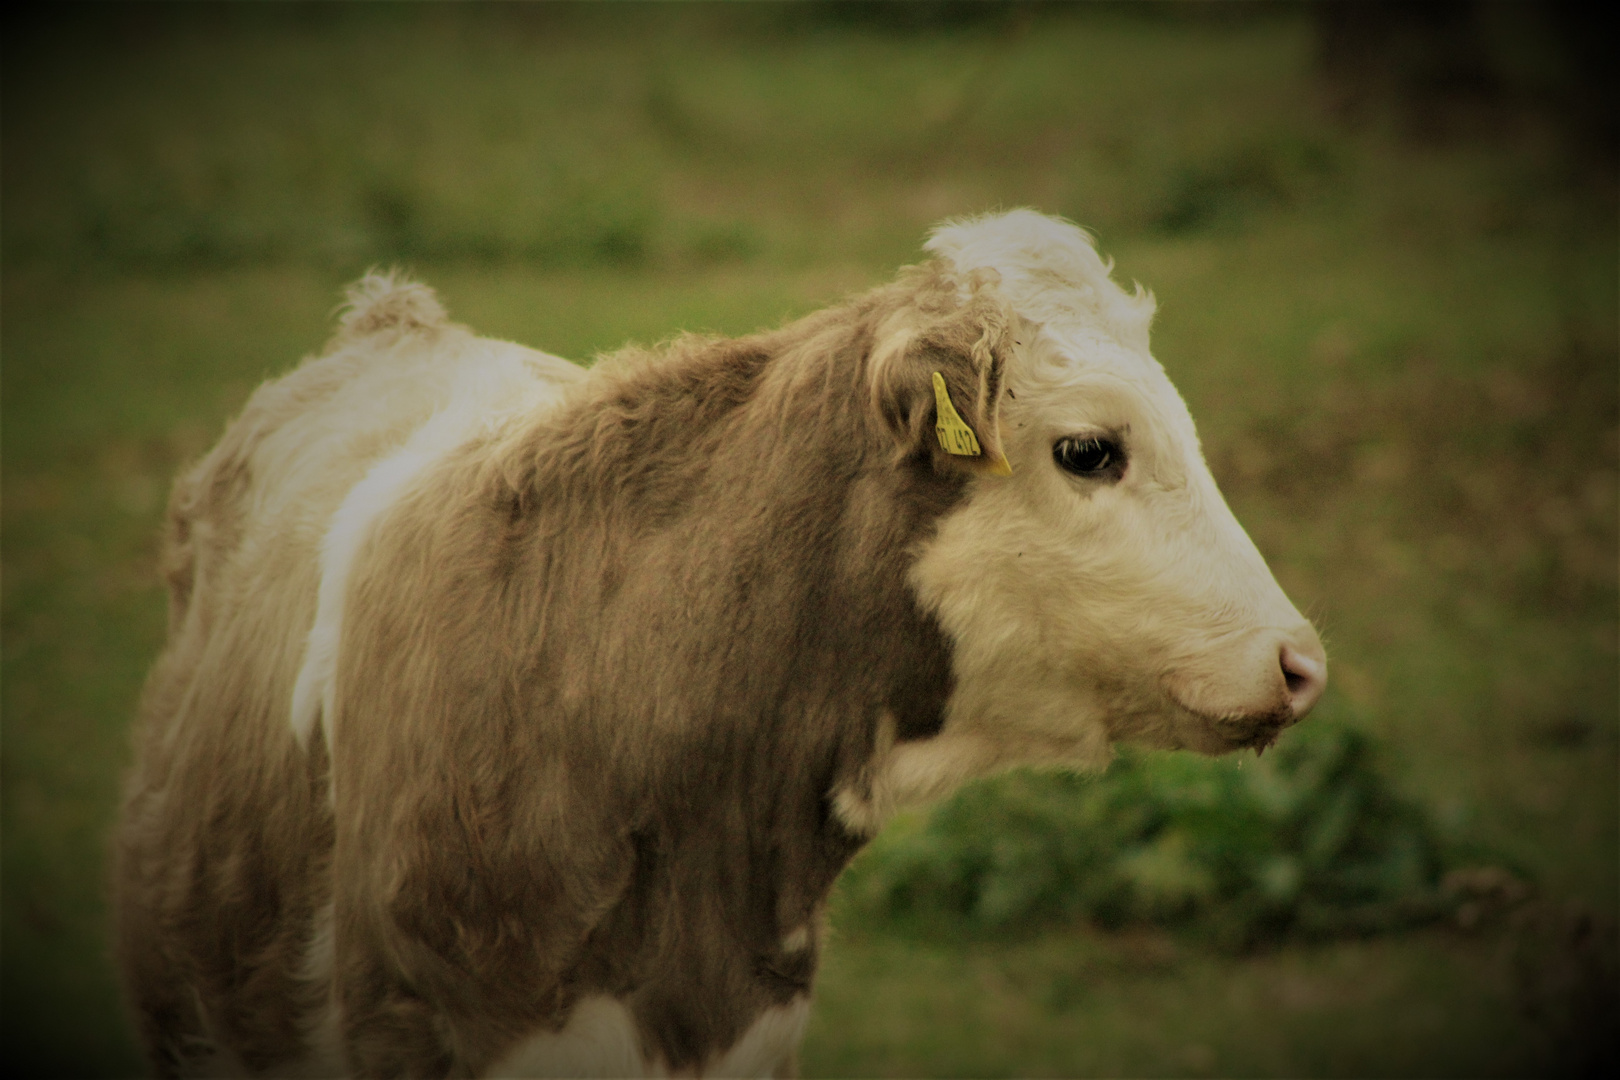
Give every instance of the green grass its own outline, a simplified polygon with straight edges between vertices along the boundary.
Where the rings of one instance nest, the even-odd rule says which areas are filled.
[[[1293,948],[1234,960],[1188,950],[1162,934],[1099,935],[1066,931],[1019,942],[958,945],[869,936],[841,936],[829,953],[801,1066],[808,1076],[1178,1076],[1530,1076],[1558,1059],[1546,1038],[1518,1017],[1502,966],[1480,942],[1436,933]]]
[[[1551,903],[1578,902],[1612,918],[1620,885],[1616,631],[1616,202],[1612,174],[1572,153],[1557,118],[1526,107],[1437,141],[1413,139],[1391,109],[1346,127],[1328,113],[1300,13],[1017,12],[905,31],[803,8],[138,8],[4,36],[3,397],[3,693],[0,1020],[8,1059],[64,1076],[138,1072],[106,955],[104,855],[139,682],[162,641],[164,601],[152,564],[167,480],[211,442],[254,385],[320,345],[343,284],[376,262],[413,266],[472,327],[576,357],[685,328],[745,333],[889,277],[939,217],[1025,203],[1077,219],[1161,302],[1154,348],[1189,401],[1223,489],[1292,596],[1323,625],[1334,664],[1327,712],[1375,735],[1394,784],[1446,830],[1522,869]],[[1559,1064],[1546,1028],[1523,1016],[1508,923],[1230,955],[1141,927],[1117,935],[1062,922],[979,939],[885,930],[841,903],[804,1059],[808,1075],[1525,1074]]]

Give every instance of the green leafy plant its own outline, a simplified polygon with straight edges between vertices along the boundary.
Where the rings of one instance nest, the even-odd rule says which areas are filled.
[[[857,861],[845,883],[846,902],[870,918],[934,921],[1002,931],[1034,921],[1082,916],[1109,927],[1137,921],[1187,927],[1236,948],[1289,933],[1317,936],[1372,932],[1426,920],[1448,909],[1439,887],[1445,847],[1425,812],[1395,792],[1379,768],[1370,737],[1343,724],[1317,723],[1290,735],[1272,754],[1259,760],[1126,752],[1100,777],[1022,772],[971,786],[927,816],[902,817]]]

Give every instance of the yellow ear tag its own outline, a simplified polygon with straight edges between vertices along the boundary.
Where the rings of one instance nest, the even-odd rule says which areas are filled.
[[[979,456],[982,452],[973,430],[961,419],[950,398],[942,374],[936,371],[931,375],[936,398],[937,412],[936,431],[940,444],[948,453],[958,456]]]
[[[936,398],[936,434],[943,449],[955,456],[980,456],[983,452],[973,431],[962,419],[952,403],[942,374],[936,371],[931,375]],[[990,463],[990,472],[999,475],[1011,475],[1011,467],[1005,456],[998,454]]]

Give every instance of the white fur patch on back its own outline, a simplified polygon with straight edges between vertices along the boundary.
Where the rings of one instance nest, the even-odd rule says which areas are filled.
[[[348,584],[360,551],[371,534],[374,525],[430,467],[471,438],[554,399],[560,386],[543,380],[529,358],[534,355],[505,347],[466,367],[443,406],[407,440],[403,447],[376,463],[362,480],[350,490],[333,517],[321,547],[317,610],[293,693],[289,720],[300,745],[307,745],[318,719],[329,748],[332,744],[336,670]]]

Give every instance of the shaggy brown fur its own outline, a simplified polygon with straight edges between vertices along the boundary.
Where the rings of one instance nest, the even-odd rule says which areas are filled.
[[[418,480],[377,524],[349,582],[330,746],[298,747],[287,721],[289,697],[316,605],[318,529],[346,490],[424,417],[392,415],[333,444],[324,503],[283,521],[267,511],[277,479],[254,471],[260,445],[305,412],[328,408],[365,360],[334,354],[261,389],[215,451],[175,486],[164,562],[172,593],[170,642],[148,685],[117,849],[118,951],[158,1071],[290,1068],[335,992],[348,1068],[366,1075],[475,1075],[534,1030],[559,1028],[583,996],[609,994],[633,1013],[645,1054],[672,1069],[698,1069],[763,1011],[809,990],[819,906],[859,842],[829,813],[829,793],[867,767],[885,713],[903,740],[936,733],[952,678],[948,642],[905,583],[913,551],[962,493],[965,474],[999,452],[996,412],[1012,317],[993,291],[925,267],[836,309],[745,340],[682,339],[661,352],[623,354],[603,363],[561,407],[469,441]],[[385,333],[430,356],[443,319],[430,294],[382,292],[357,306],[338,344]],[[930,373],[939,369],[987,457],[950,458],[934,443]],[[307,966],[325,905],[335,906],[331,981]],[[783,937],[806,927],[810,947],[784,952]]]

